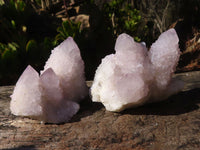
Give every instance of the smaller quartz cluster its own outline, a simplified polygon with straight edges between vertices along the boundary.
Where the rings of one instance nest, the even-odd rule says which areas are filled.
[[[29,65],[22,74],[17,82],[12,95],[11,96],[11,101],[10,106],[11,112],[15,115],[26,116],[46,122],[51,123],[57,123],[68,122],[74,114],[75,115],[78,111],[80,106],[79,106],[78,102],[85,97],[88,93],[88,89],[86,85],[84,73],[84,63],[81,57],[79,48],[71,37],[69,37],[52,51],[52,53],[47,61],[43,71],[41,71],[41,75],[36,71]]]
[[[124,33],[119,36],[116,42],[115,49],[116,53],[106,56],[102,61],[96,72],[93,84],[91,90],[92,100],[95,102],[102,102],[106,109],[110,111],[114,111],[118,112],[123,110],[127,108],[134,107],[141,105],[145,103],[159,101],[166,98],[175,93],[181,90],[183,86],[183,82],[178,80],[173,80],[172,77],[178,62],[180,54],[179,45],[179,40],[175,30],[170,28],[169,30],[161,34],[157,41],[153,43],[149,51],[147,49],[144,43],[136,43],[132,37]]]

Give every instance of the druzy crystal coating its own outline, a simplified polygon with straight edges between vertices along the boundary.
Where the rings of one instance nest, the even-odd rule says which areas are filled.
[[[161,34],[156,42],[151,45],[149,52],[144,43],[136,43],[132,37],[124,33],[119,36],[116,41],[115,48],[115,54],[109,55],[102,59],[102,61],[96,71],[93,84],[91,88],[91,94],[93,102],[101,102],[106,108],[106,110],[111,111],[119,112],[127,108],[134,107],[147,103],[151,102],[158,101],[165,99],[171,95],[181,90],[183,86],[183,82],[176,80],[172,80],[172,76],[178,63],[180,55],[179,44],[178,45],[179,40],[176,31],[173,29],[169,29],[169,30]]]
[[[88,89],[86,85],[84,71],[84,63],[81,57],[79,48],[71,37],[69,37],[52,51],[51,55],[47,61],[43,71],[41,71],[41,75],[29,65],[22,74],[17,82],[12,95],[11,96],[11,100],[10,107],[11,111],[14,115],[25,116],[40,120],[45,122],[52,123],[57,123],[68,122],[74,114],[75,115],[78,111],[80,106],[79,106],[78,102],[85,97],[88,93]]]

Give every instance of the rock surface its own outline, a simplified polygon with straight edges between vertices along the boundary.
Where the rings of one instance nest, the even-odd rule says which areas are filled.
[[[171,97],[167,100],[159,103],[145,105],[134,109],[130,109],[119,113],[114,113],[106,111],[102,105],[98,103],[92,103],[90,97],[81,102],[81,109],[72,119],[69,123],[61,124],[57,125],[53,124],[42,124],[38,121],[12,115],[9,108],[10,99],[9,95],[13,92],[13,86],[8,86],[0,87],[0,149],[6,149],[10,150],[15,149],[27,149],[31,150],[48,149],[72,149],[102,150],[106,149],[121,150],[137,149],[152,150],[183,150],[199,150],[200,144],[200,72],[188,72],[190,73],[177,74],[177,78],[184,80],[186,83],[184,89],[178,94]]]

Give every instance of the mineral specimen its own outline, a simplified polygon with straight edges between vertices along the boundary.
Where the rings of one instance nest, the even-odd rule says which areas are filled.
[[[102,102],[108,111],[113,111],[118,112],[130,107],[135,107],[146,103],[158,101],[165,99],[171,95],[181,90],[183,86],[183,82],[178,80],[172,80],[172,76],[178,62],[180,54],[180,52],[178,44],[179,40],[175,30],[171,29],[161,34],[157,41],[153,43],[149,51],[147,49],[144,43],[139,43],[135,42],[133,38],[126,34],[122,34],[118,37],[116,42],[115,49],[116,53],[106,56],[96,71],[93,84],[91,88],[91,94],[93,102]]]
[[[63,94],[65,98],[75,101],[78,101],[83,98],[88,94],[88,89],[85,82],[84,69],[84,63],[81,57],[79,48],[78,47],[74,41],[73,38],[69,37],[66,41],[62,43],[52,51],[52,53],[50,57],[47,61],[45,66],[44,66],[44,71],[49,68],[52,68],[56,74],[59,78],[60,82],[60,85],[63,90]]]
[[[85,82],[84,71],[84,63],[81,57],[80,52],[78,47],[71,37],[70,37],[53,50],[48,61],[47,61],[43,71],[41,71],[41,75],[39,76],[38,72],[34,70],[31,66],[28,66],[22,74],[18,81],[11,97],[11,101],[10,106],[11,112],[15,115],[26,116],[46,122],[51,123],[55,123],[68,122],[71,118],[71,117],[77,113],[79,109],[79,105],[77,102],[84,98],[88,94],[88,90]]]
[[[33,116],[31,117],[37,116],[41,116],[42,112],[41,99],[42,94],[41,93],[41,89],[39,79],[39,74],[30,66],[28,66],[22,74],[16,84],[16,86],[12,95],[11,96],[12,99],[10,105],[11,112],[16,115],[25,116]]]

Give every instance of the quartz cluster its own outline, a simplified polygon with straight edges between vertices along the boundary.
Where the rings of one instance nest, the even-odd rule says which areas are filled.
[[[93,102],[102,102],[108,111],[112,111],[119,112],[127,108],[134,107],[141,105],[145,103],[153,102],[158,101],[165,99],[171,95],[181,90],[183,86],[183,82],[182,81],[171,79],[177,65],[180,56],[179,43],[178,45],[179,40],[175,30],[170,28],[169,30],[161,34],[157,41],[153,43],[149,51],[147,49],[144,43],[136,43],[132,37],[124,33],[120,35],[117,39],[115,46],[115,54],[108,55],[104,58],[99,66],[96,71],[93,84],[91,88],[91,94]]]
[[[22,74],[17,82],[12,95],[11,96],[11,101],[10,106],[11,112],[15,115],[26,116],[46,122],[51,123],[57,123],[68,122],[71,118],[74,115],[78,112],[79,108],[78,102],[85,97],[88,93],[88,89],[86,85],[84,73],[84,63],[81,57],[79,48],[74,41],[73,38],[69,37],[52,51],[50,57],[47,61],[43,71],[41,71],[41,75],[30,66],[28,66]]]

